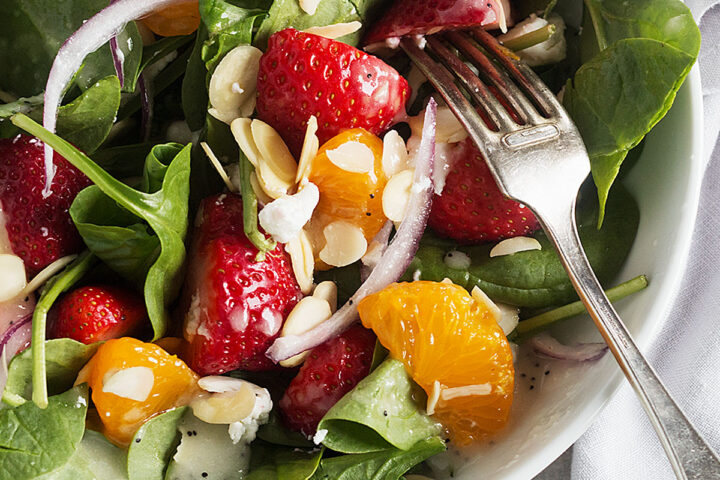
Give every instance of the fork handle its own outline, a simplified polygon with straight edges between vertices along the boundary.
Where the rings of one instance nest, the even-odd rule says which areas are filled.
[[[669,394],[653,369],[641,353],[621,319],[606,296],[589,263],[579,239],[575,221],[575,202],[571,202],[568,210],[548,215],[538,212],[545,230],[558,252],[573,285],[628,380],[636,392],[655,429],[677,477],[684,480],[699,480],[720,479],[720,460],[705,442]]]

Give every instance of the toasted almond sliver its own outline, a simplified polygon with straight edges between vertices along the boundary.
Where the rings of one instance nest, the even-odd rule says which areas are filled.
[[[529,237],[524,237],[520,236],[506,239],[500,242],[492,248],[489,255],[491,258],[500,256],[509,255],[523,251],[536,250],[541,250],[541,244],[535,238]]]
[[[330,24],[332,25],[310,27],[304,30],[305,32],[325,37],[331,39],[335,39],[354,33],[362,28],[362,23],[358,21],[351,21],[353,22]]]
[[[285,143],[275,129],[266,123],[259,120],[253,120],[251,126],[252,135],[263,162],[267,164],[279,178],[288,183],[294,183],[297,170],[297,164]]]
[[[498,323],[506,336],[510,334],[517,326],[519,322],[519,309],[516,307],[510,305],[498,303],[496,305],[500,311],[500,319]]]
[[[332,314],[329,303],[325,300],[312,296],[306,296],[295,306],[288,316],[282,330],[281,336],[296,335],[300,335],[310,330],[330,318]],[[282,367],[293,367],[298,365],[303,362],[309,352],[304,352],[283,361],[279,362]]]
[[[0,281],[0,302],[12,299],[20,294],[26,286],[26,274],[23,260],[18,256],[11,254],[0,254],[0,270],[2,273],[2,281]]]
[[[314,258],[312,245],[306,231],[302,230],[299,236],[295,239],[287,243],[285,247],[290,256],[294,274],[303,294],[308,295],[312,290],[313,286]]]
[[[300,7],[303,11],[309,15],[314,15],[321,0],[299,0]]]
[[[439,282],[442,284],[452,285],[454,284],[450,278],[446,277],[441,281]]]
[[[352,173],[369,173],[374,172],[374,155],[372,150],[366,145],[357,141],[348,141],[335,148],[326,152],[328,159],[339,168]]]
[[[360,259],[365,253],[367,249],[367,242],[361,229],[355,225],[342,221],[336,221],[326,226],[323,231],[326,243],[324,247],[319,254],[320,259],[329,265],[339,267],[348,265]]]
[[[254,386],[248,382],[244,382],[242,386],[236,390],[220,393],[215,393],[205,396],[196,397],[190,404],[193,414],[202,421],[213,424],[229,424],[241,421],[248,417],[252,412],[255,406],[256,396]]]
[[[316,116],[311,116],[309,117],[305,136],[295,179],[296,182],[302,184],[309,176],[311,167],[311,163],[317,154],[319,147],[319,140],[316,134],[318,127]]]
[[[224,169],[222,165],[210,147],[206,142],[201,142],[200,144],[210,161],[213,166],[225,184],[231,192],[237,193],[235,186],[231,181],[227,173]]]
[[[106,374],[103,380],[102,392],[116,395],[120,397],[140,402],[144,402],[150,394],[153,388],[155,379],[153,371],[147,367],[140,366],[136,367],[125,368],[115,371],[110,375]]]
[[[249,160],[252,165],[257,168],[260,161],[261,155],[254,140],[251,128],[252,120],[248,118],[239,118],[232,121],[231,126],[231,131],[240,148]]]
[[[432,390],[428,396],[427,401],[426,411],[428,415],[433,415],[435,412],[435,408],[437,405],[442,387],[439,381],[435,380],[433,384]]]
[[[494,317],[496,322],[500,323],[501,317],[501,311],[499,307],[488,297],[486,293],[479,288],[480,287],[474,286],[471,292],[472,297],[477,303],[486,307]]]
[[[318,298],[325,300],[330,306],[332,314],[337,310],[337,285],[332,281],[324,281],[317,285],[314,290],[312,296]]]
[[[383,170],[387,177],[391,177],[403,170],[410,168],[409,164],[407,148],[403,139],[396,130],[391,130],[383,137],[383,149],[382,164]]]
[[[255,172],[257,175],[258,183],[264,192],[271,198],[276,199],[288,194],[294,183],[295,182],[287,182],[275,173],[276,172],[262,159],[260,165],[256,168]]]
[[[250,180],[251,186],[259,202],[263,204],[267,204],[274,200],[270,196],[266,194],[262,187],[260,185],[256,172],[252,172],[250,176]]]
[[[257,78],[262,51],[249,45],[239,45],[226,54],[217,66],[211,77],[208,90],[210,104],[212,105],[211,114],[220,120],[229,124],[236,118],[251,116],[255,108]]]
[[[386,217],[395,222],[399,222],[403,220],[410,197],[414,173],[412,170],[405,170],[392,176],[388,181],[383,191],[382,201],[383,211]]]
[[[449,388],[442,388],[439,396],[440,402],[446,402],[455,398],[470,396],[489,395],[492,391],[492,387],[490,383],[484,383],[486,384],[471,385]]]

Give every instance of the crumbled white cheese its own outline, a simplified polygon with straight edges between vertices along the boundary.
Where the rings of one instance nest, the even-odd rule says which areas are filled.
[[[469,256],[463,252],[456,250],[454,250],[449,252],[445,255],[444,260],[445,265],[452,269],[461,270],[467,270],[471,264],[471,260]]]
[[[319,200],[319,190],[313,183],[307,182],[299,192],[293,195],[285,195],[267,204],[258,215],[260,224],[264,230],[280,243],[286,243],[299,236],[303,226],[309,221]]]
[[[242,442],[248,444],[256,439],[256,434],[260,426],[267,423],[273,404],[269,393],[266,389],[255,386],[255,393],[256,399],[254,407],[250,415],[241,421],[230,424],[228,428],[228,433],[233,443],[236,444]]]
[[[316,445],[320,445],[328,434],[328,430],[326,429],[319,429],[315,434],[312,439],[314,444]]]

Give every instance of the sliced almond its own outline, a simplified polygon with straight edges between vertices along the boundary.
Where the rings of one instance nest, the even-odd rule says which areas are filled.
[[[320,259],[329,265],[339,267],[345,266],[353,263],[361,258],[365,253],[367,249],[367,242],[364,236],[362,229],[352,224],[342,221],[336,221],[324,227],[323,234],[326,242],[324,247],[319,254]]]
[[[391,177],[397,173],[410,168],[407,149],[404,141],[397,131],[391,130],[383,137],[383,149],[382,164],[383,170],[387,177]]]
[[[440,281],[441,284],[454,285],[454,284],[450,278],[445,277],[442,281]]]
[[[326,152],[328,159],[339,168],[352,173],[370,173],[374,172],[374,155],[372,150],[366,145],[357,141],[348,141],[335,148]]]
[[[501,311],[499,307],[488,297],[486,293],[479,288],[480,287],[474,286],[471,292],[472,297],[477,303],[486,307],[494,317],[496,322],[500,323],[501,317]]]
[[[492,248],[489,255],[491,258],[500,256],[509,255],[524,251],[537,250],[541,250],[541,244],[535,238],[529,237],[520,237],[509,238],[500,242]]]
[[[300,184],[304,183],[310,175],[311,163],[317,154],[319,147],[319,140],[316,134],[318,129],[317,120],[315,116],[311,116],[308,120],[305,136],[295,179],[296,182]]]
[[[208,90],[209,100],[212,107],[209,111],[216,119],[229,124],[236,118],[251,116],[255,108],[256,99],[257,77],[259,69],[259,61],[263,51],[248,45],[239,45],[226,54],[217,66],[211,77]]]
[[[337,309],[337,300],[338,292],[337,285],[332,281],[323,281],[314,288],[312,295],[313,297],[321,299],[327,301],[330,306],[331,312],[334,313]]]
[[[519,308],[506,304],[498,303],[496,304],[500,312],[500,319],[498,323],[501,328],[506,336],[510,334],[517,326],[519,322]]]
[[[232,392],[240,390],[245,382],[246,381],[237,378],[215,375],[200,378],[198,381],[198,386],[205,391],[212,393],[219,393]]]
[[[225,184],[231,192],[237,193],[235,186],[226,172],[221,163],[210,147],[206,142],[201,142],[200,144],[206,155],[217,172]]]
[[[331,39],[335,39],[354,33],[362,28],[362,23],[358,21],[351,21],[353,22],[330,24],[332,25],[310,27],[304,30],[304,32],[325,37]]]
[[[195,416],[206,423],[217,424],[229,424],[241,421],[248,417],[252,412],[254,408],[256,400],[255,390],[250,382],[244,382],[236,390],[232,390],[220,393],[214,393],[197,397],[190,402],[190,406]]]
[[[0,254],[0,272],[2,272],[2,281],[0,281],[0,302],[6,301],[16,297],[21,293],[26,286],[26,274],[23,260],[18,256],[11,254]]]
[[[321,0],[299,0],[300,7],[303,11],[309,15],[314,15]]]
[[[315,262],[312,245],[306,231],[301,229],[300,235],[286,244],[285,248],[291,258],[292,265],[296,280],[301,289],[302,293],[306,295],[312,292],[314,267]]]
[[[306,296],[295,306],[288,316],[281,332],[281,336],[300,335],[312,329],[330,318],[332,314],[330,305],[326,300],[313,296]],[[309,352],[304,352],[279,363],[284,367],[293,367],[298,365],[303,362]]]
[[[153,372],[149,367],[132,367],[113,371],[110,375],[106,374],[103,380],[102,392],[106,393],[110,393],[120,397],[140,402],[145,401],[148,397],[153,389],[155,377]]]
[[[441,389],[441,385],[439,381],[435,380],[433,384],[432,390],[428,396],[427,402],[426,411],[428,415],[432,415],[435,413],[435,409],[439,400]]]
[[[248,118],[239,118],[234,120],[233,120],[230,126],[233,135],[240,148],[253,166],[257,168],[260,161],[261,155],[254,140],[251,128],[252,120]]]
[[[410,197],[414,174],[413,170],[404,170],[392,176],[388,181],[383,191],[382,201],[383,211],[386,217],[395,222],[403,221]]]
[[[261,155],[262,161],[268,165],[279,178],[288,183],[294,183],[295,178],[297,171],[297,164],[285,143],[275,129],[266,123],[259,120],[252,120],[251,129],[256,146]]]
[[[263,189],[260,185],[256,172],[252,172],[250,175],[250,183],[253,190],[259,202],[265,205],[269,204],[273,200]]]
[[[486,384],[471,385],[449,388],[442,388],[439,397],[440,403],[449,401],[453,399],[468,396],[482,396],[492,394],[492,387],[490,383],[484,383]]]

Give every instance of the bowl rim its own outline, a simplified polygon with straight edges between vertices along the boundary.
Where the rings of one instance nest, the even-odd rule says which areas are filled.
[[[647,318],[657,318],[655,322],[646,322],[633,337],[640,349],[644,351],[657,336],[665,323],[678,294],[680,285],[683,279],[691,247],[706,164],[704,156],[703,127],[704,122],[701,80],[698,64],[691,69],[683,88],[689,88],[690,125],[688,129],[692,135],[687,187],[683,200],[686,211],[695,213],[681,218],[678,224],[679,234],[677,238],[675,252],[671,259],[668,269],[677,275],[669,275],[661,285],[656,296],[659,300],[654,303],[646,315]],[[588,430],[599,414],[619,390],[626,378],[615,364],[615,371],[600,389],[593,399],[585,404],[574,420],[568,423],[562,434],[535,452],[531,458],[509,471],[504,478],[519,480],[532,479],[558,458]]]

